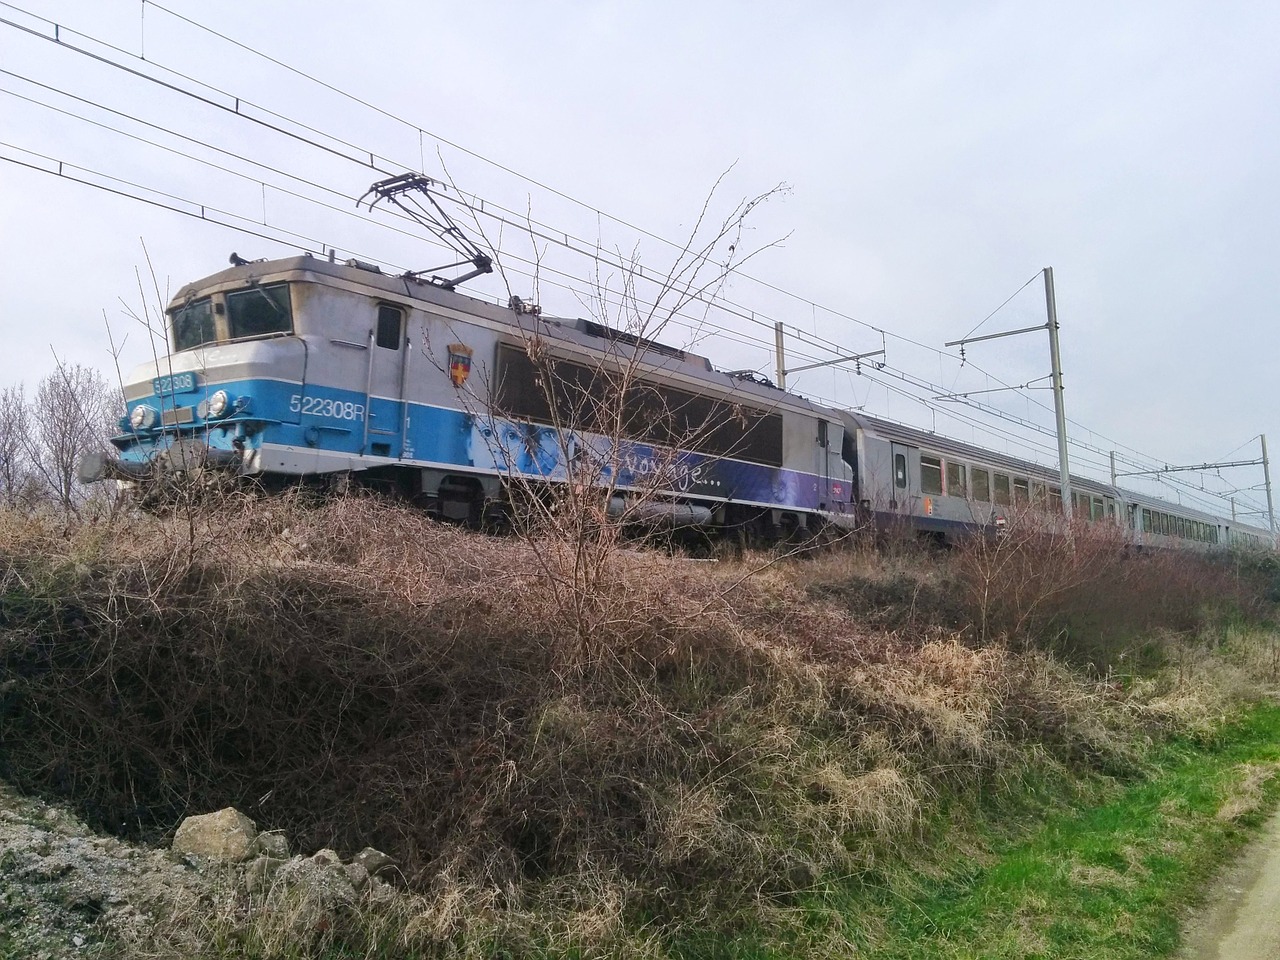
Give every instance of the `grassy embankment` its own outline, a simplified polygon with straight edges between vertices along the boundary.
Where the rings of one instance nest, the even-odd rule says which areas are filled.
[[[378,846],[400,858],[411,897],[392,918],[364,916],[287,931],[246,903],[223,915],[174,921],[207,924],[212,951],[248,956],[843,956],[1156,956],[1169,948],[1178,907],[1269,804],[1276,712],[1262,705],[1278,674],[1265,565],[1129,556],[1106,534],[1077,532],[1074,540],[1016,533],[943,556],[848,549],[805,560],[750,557],[711,566],[628,549],[476,537],[370,501],[351,500],[317,509],[230,499],[214,510],[74,528],[12,516],[0,518],[4,576],[0,774],[25,788],[62,796],[98,826],[159,840],[186,814],[234,804],[264,825],[286,829],[303,849]]]

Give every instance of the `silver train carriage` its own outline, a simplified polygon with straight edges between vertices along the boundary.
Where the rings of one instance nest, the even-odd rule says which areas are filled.
[[[851,461],[856,468],[860,508],[882,527],[905,523],[914,530],[941,541],[949,541],[976,528],[999,529],[1021,510],[1036,508],[1059,514],[1062,510],[1060,475],[1052,468],[856,412],[840,412],[847,435],[857,440]],[[1266,548],[1274,543],[1266,529],[1085,478],[1071,476],[1073,516],[1088,521],[1120,524],[1134,545],[1201,550],[1228,547]]]
[[[351,478],[389,485],[447,518],[475,521],[504,501],[513,483],[559,483],[569,479],[583,455],[616,464],[610,512],[623,513],[642,491],[646,519],[766,532],[855,525],[854,473],[842,457],[844,425],[838,414],[741,376],[716,371],[706,358],[637,338],[589,321],[551,319],[521,306],[500,307],[412,277],[394,277],[356,261],[340,263],[305,256],[237,265],[179,290],[168,310],[168,355],[135,371],[124,388],[127,406],[113,456],[86,460],[80,478],[140,479],[206,462],[262,479],[312,477]],[[549,361],[557,378],[580,383],[621,358],[635,359],[648,408],[626,412],[637,429],[613,448],[600,430],[566,437],[540,378]],[[697,436],[696,450],[682,449],[674,420]],[[551,359],[535,365],[527,347],[536,341]]]

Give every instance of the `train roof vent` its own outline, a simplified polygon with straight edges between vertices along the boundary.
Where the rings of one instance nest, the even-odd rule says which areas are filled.
[[[734,371],[726,371],[725,375],[732,378],[760,386],[776,389],[778,389],[774,382],[766,376],[754,370],[738,370]]]
[[[355,258],[351,258],[345,261],[346,266],[378,274],[382,273],[381,269],[378,265],[360,260]]]
[[[618,343],[641,347],[646,350],[681,360],[688,360],[688,355],[685,351],[642,337],[622,331],[617,330],[600,323],[583,319],[580,323],[584,332],[592,336]]]

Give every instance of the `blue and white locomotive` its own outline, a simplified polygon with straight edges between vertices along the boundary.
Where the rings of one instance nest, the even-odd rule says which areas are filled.
[[[839,414],[745,377],[719,372],[704,358],[586,321],[548,318],[515,300],[508,307],[491,304],[414,276],[391,276],[358,261],[336,262],[306,255],[274,261],[244,262],[179,290],[167,312],[171,350],[161,360],[138,369],[124,386],[127,406],[115,458],[85,462],[81,478],[141,478],[207,464],[258,478],[329,478],[385,484],[446,518],[477,521],[507,499],[512,485],[568,483],[584,454],[613,463],[611,510],[625,511],[628,499],[643,494],[647,518],[769,534],[833,523],[852,527],[856,508],[853,469],[842,455],[845,428]],[[612,445],[595,416],[567,423],[564,411],[552,411],[562,383],[576,383],[583,401],[595,400],[593,381],[624,362],[633,366],[636,386],[626,396],[626,438]]]

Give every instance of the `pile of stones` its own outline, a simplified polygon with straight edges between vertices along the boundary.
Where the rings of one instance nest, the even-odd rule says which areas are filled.
[[[284,894],[295,894],[312,901],[321,909],[334,909],[353,905],[362,900],[376,904],[394,901],[397,891],[382,878],[394,874],[396,863],[393,858],[369,846],[345,862],[332,849],[322,849],[307,857],[290,854],[288,840],[281,831],[258,831],[255,822],[232,806],[213,813],[189,817],[179,826],[172,843],[174,854],[219,862],[236,867],[245,890],[251,895],[261,897]]]

